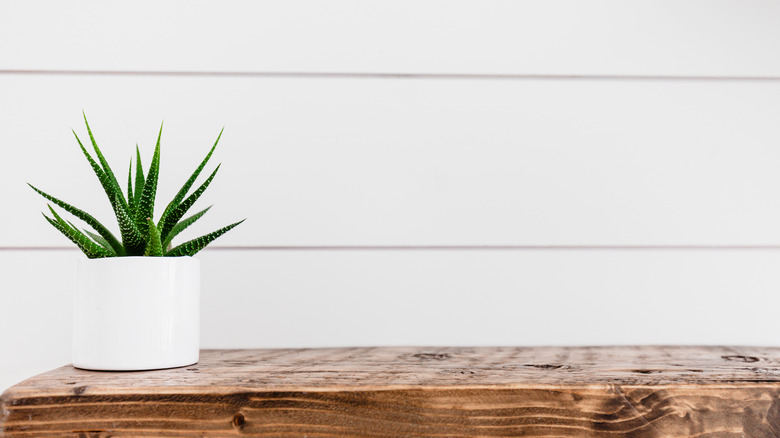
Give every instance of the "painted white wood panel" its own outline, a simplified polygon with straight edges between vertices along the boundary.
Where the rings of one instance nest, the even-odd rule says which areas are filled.
[[[780,37],[780,3],[769,0],[650,0],[380,0],[367,2],[360,0],[234,0],[206,1],[183,0],[115,2],[92,0],[16,0],[0,2],[0,69],[276,72],[327,72],[606,75],[780,76],[780,57],[775,46]]]
[[[72,322],[72,297],[75,285],[76,252],[66,251],[38,251],[32,252],[0,251],[0,277],[2,281],[0,288],[0,335],[0,391],[28,377],[70,363]]]
[[[780,306],[780,250],[673,250],[483,251],[305,251],[207,250],[202,253],[202,346],[208,348],[291,347],[382,345],[583,345],[606,344],[706,344],[779,345],[777,310]],[[76,251],[0,251],[0,273],[3,279],[0,295],[0,374],[0,389],[32,374],[69,362],[72,289]]]
[[[180,78],[11,75],[0,77],[3,159],[0,163],[0,185],[5,205],[14,205],[14,213],[0,215],[0,246],[56,246],[69,244],[39,216],[46,203],[23,184],[27,180],[111,222],[110,207],[68,129],[83,133],[80,108],[87,110],[99,141],[120,175],[124,176],[134,143],[139,141],[149,160],[160,121],[165,118],[160,198],[167,201],[207,151],[223,123],[227,129],[213,163],[225,162],[201,205],[217,204],[188,236],[247,216],[249,220],[217,243],[230,246],[359,245],[757,245],[780,243],[780,146],[780,83],[657,81],[511,81],[260,78]]]

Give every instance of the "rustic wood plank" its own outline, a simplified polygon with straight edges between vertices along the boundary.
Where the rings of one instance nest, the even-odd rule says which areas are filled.
[[[55,436],[368,436],[583,436],[650,437],[692,436],[705,437],[772,437],[780,435],[780,348],[726,347],[558,347],[518,348],[361,348],[270,350],[206,350],[197,366],[149,372],[89,372],[66,366],[27,380],[7,390],[0,399],[0,437]]]

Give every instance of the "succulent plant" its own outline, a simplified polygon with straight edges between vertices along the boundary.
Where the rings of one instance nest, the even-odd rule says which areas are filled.
[[[164,210],[156,224],[153,218],[160,163],[160,141],[162,130],[161,125],[148,173],[144,175],[140,151],[136,144],[135,176],[133,184],[133,161],[131,156],[126,198],[113,172],[97,144],[85,116],[84,120],[97,161],[92,157],[73,130],[74,135],[82,151],[101,184],[111,204],[119,226],[121,241],[92,215],[44,192],[28,183],[31,188],[48,200],[88,225],[93,230],[81,229],[72,222],[62,218],[51,205],[47,205],[53,217],[42,214],[49,223],[72,241],[88,258],[98,258],[124,256],[192,256],[214,240],[240,224],[243,220],[173,247],[171,243],[173,238],[203,216],[211,207],[206,208],[186,218],[182,218],[211,183],[220,166],[218,165],[205,181],[191,193],[187,195],[214,151],[222,135],[221,131],[209,152]]]

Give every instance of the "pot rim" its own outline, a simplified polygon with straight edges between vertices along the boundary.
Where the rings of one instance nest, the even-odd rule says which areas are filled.
[[[188,260],[199,261],[199,259],[191,256],[173,256],[169,257],[163,256],[164,257],[144,256],[117,256],[115,257],[89,258],[80,257],[78,261],[89,263],[120,263],[124,260],[128,261],[147,260],[150,262],[170,262],[184,260]]]

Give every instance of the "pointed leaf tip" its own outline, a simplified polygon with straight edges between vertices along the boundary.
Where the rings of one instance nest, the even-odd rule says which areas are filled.
[[[110,231],[91,215],[65,202],[46,193],[28,183],[30,187],[46,199],[52,202],[62,208],[69,213],[82,220],[88,224],[109,242],[113,249],[118,254],[123,254],[123,247]]]
[[[246,219],[232,224],[208,234],[186,242],[172,249],[165,254],[168,256],[193,256],[214,240],[232,229],[243,222]]]

